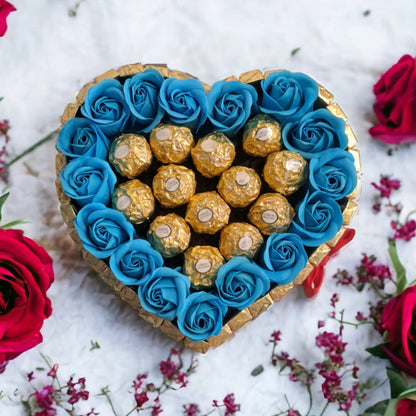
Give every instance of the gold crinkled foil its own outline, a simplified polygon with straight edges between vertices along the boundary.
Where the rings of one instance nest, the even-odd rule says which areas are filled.
[[[194,165],[201,174],[206,177],[211,178],[219,175],[231,166],[236,154],[234,144],[228,139],[226,135],[220,132],[213,132],[200,139],[192,150],[191,153]]]
[[[275,232],[280,233],[284,232],[288,229],[295,214],[295,212],[287,200],[283,195],[276,193],[267,193],[260,196],[252,206],[249,211],[248,216],[249,221],[259,229],[264,235],[270,235]]]
[[[261,180],[258,174],[253,169],[241,166],[233,166],[222,174],[218,183],[217,188],[218,191],[224,200],[233,207],[246,207],[259,196],[261,188]]]
[[[186,160],[189,155],[194,144],[194,139],[190,128],[168,124],[161,124],[153,129],[150,134],[150,145],[154,155],[161,163],[181,163]]]
[[[208,246],[194,246],[187,250],[184,255],[184,260],[183,273],[189,277],[192,286],[196,289],[205,289],[213,287],[214,285],[218,270],[224,262],[224,259],[216,247]]]
[[[187,207],[185,219],[191,226],[196,233],[201,233],[214,234],[223,228],[228,223],[231,210],[229,206],[225,202],[216,192],[205,192],[203,193],[195,194],[191,199]]]
[[[114,140],[111,145],[108,158],[110,162],[119,174],[128,178],[133,179],[143,172],[151,165],[152,159],[152,153],[147,141],[143,136],[135,134],[123,134]]]
[[[239,256],[243,256],[250,259],[254,258],[262,245],[264,240],[259,230],[251,224],[245,223],[232,223],[225,227],[221,232],[219,244],[219,249],[222,255],[228,260],[233,257]]]
[[[286,151],[274,152],[268,156],[263,171],[265,180],[273,190],[287,196],[299,190],[306,183],[308,170],[306,160],[298,153],[285,150]]]
[[[244,127],[243,138],[243,148],[246,153],[252,156],[264,157],[273,152],[280,150],[282,146],[281,129],[280,123],[271,116],[264,114],[258,114],[247,122]]]
[[[152,185],[154,197],[163,205],[168,208],[174,208],[189,202],[190,198],[194,195],[196,187],[195,175],[193,171],[183,166],[179,165],[170,164],[159,168],[157,173],[154,177]]]
[[[131,222],[137,224],[142,223],[150,218],[154,211],[155,205],[155,201],[150,187],[138,180],[134,179],[124,183],[115,188],[112,195],[112,206],[119,211]]]
[[[152,245],[163,257],[168,258],[174,257],[184,251],[189,245],[191,236],[190,227],[182,217],[172,213],[165,216],[158,216],[150,225],[147,235],[148,240]]]

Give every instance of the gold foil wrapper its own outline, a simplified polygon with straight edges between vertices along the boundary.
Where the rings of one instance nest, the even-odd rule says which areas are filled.
[[[200,139],[192,150],[191,153],[194,165],[201,174],[206,177],[211,178],[219,175],[230,167],[235,157],[235,149],[234,145],[223,133],[217,132],[213,132]]]
[[[136,134],[123,134],[114,140],[111,145],[108,158],[110,162],[119,174],[130,179],[133,179],[143,172],[151,165],[152,159],[152,153],[148,143],[144,137]]]
[[[280,150],[282,146],[281,129],[280,123],[271,116],[264,114],[258,114],[247,122],[244,128],[243,137],[243,148],[246,153],[252,156],[264,157],[273,152]]]
[[[288,229],[295,214],[295,211],[284,196],[277,193],[267,193],[260,196],[250,209],[248,215],[249,221],[259,229],[264,235],[270,235],[275,232],[280,233],[284,232]]]
[[[270,154],[267,158],[264,168],[264,179],[273,190],[287,196],[297,191],[306,183],[308,170],[306,160],[298,153],[285,150],[286,151],[277,152]]]
[[[224,262],[224,259],[216,247],[206,246],[196,246],[188,249],[184,255],[184,260],[183,273],[189,277],[192,286],[196,289],[206,289],[214,286],[218,270]]]
[[[165,216],[158,216],[150,225],[147,235],[148,240],[152,245],[163,257],[168,258],[174,257],[184,251],[189,245],[191,236],[190,227],[182,217],[172,213]]]
[[[119,211],[131,222],[137,224],[143,223],[150,218],[154,211],[155,205],[155,201],[150,187],[138,180],[134,179],[124,183],[115,188],[112,195],[112,206]]]
[[[185,219],[191,226],[195,232],[200,233],[214,234],[223,228],[228,223],[231,210],[229,206],[225,202],[216,192],[207,192],[194,195],[191,199],[187,207]]]
[[[258,174],[253,169],[241,166],[233,166],[222,174],[218,183],[217,188],[218,191],[224,200],[233,207],[246,207],[259,196],[261,188],[261,180]]]
[[[179,165],[170,164],[165,166],[160,167],[153,180],[152,187],[155,198],[164,206],[168,208],[174,208],[189,202],[190,198],[194,195],[196,187],[195,175],[193,171],[183,166]]]
[[[255,257],[264,241],[263,237],[258,229],[252,225],[247,223],[232,223],[225,227],[221,232],[219,244],[219,250],[226,260],[228,260],[233,257],[239,256],[243,256],[251,259]]]
[[[169,163],[181,163],[186,160],[189,155],[194,144],[194,139],[191,131],[189,128],[168,124],[161,124],[150,132],[150,146],[155,157],[161,162],[166,164]]]

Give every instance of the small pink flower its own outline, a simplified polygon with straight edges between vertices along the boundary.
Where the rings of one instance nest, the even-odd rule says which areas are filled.
[[[143,404],[147,402],[149,399],[146,392],[142,392],[140,393],[136,393],[134,396],[136,402],[136,406],[139,408],[143,406]]]
[[[399,180],[395,179],[391,179],[387,176],[382,176],[380,182],[380,184],[375,184],[377,183],[373,182],[370,184],[375,188],[380,191],[382,199],[383,198],[390,198],[391,193],[393,190],[397,190],[399,189],[401,184]]]
[[[167,377],[168,379],[172,379],[174,376],[179,367],[180,366],[169,359],[165,361],[161,361],[159,365],[160,371],[163,376],[163,377]]]
[[[57,373],[58,369],[58,364],[54,364],[52,368],[47,374],[49,376],[53,378],[56,378]]]
[[[187,416],[198,416],[198,414],[200,410],[198,406],[198,405],[191,403],[192,404],[184,405],[183,404],[184,410],[184,415]]]
[[[271,342],[275,342],[273,343],[280,341],[281,341],[281,332],[279,329],[278,331],[274,331],[271,335],[270,343]]]
[[[319,320],[318,323],[318,329],[322,328],[323,326],[324,328],[325,322],[323,320]]]
[[[403,239],[407,241],[411,240],[416,234],[416,221],[412,219],[412,220],[407,221],[403,226],[399,227],[397,223],[393,221],[391,223],[391,227],[396,231],[393,237],[395,239]]]
[[[33,376],[33,371],[29,372],[31,373],[27,373],[27,379],[29,382],[35,379],[34,374]]]

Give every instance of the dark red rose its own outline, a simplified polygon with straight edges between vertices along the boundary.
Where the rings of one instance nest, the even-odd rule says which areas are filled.
[[[51,302],[47,297],[46,292],[53,281],[54,277],[52,265],[52,260],[45,250],[32,240],[24,236],[22,230],[6,230],[0,229],[0,363],[14,358],[23,352],[39,344],[43,340],[40,332],[43,322],[52,313]]]
[[[398,403],[396,407],[396,416],[412,416],[416,415],[416,402],[415,400],[407,399],[403,399],[398,402]]]
[[[406,289],[388,302],[383,311],[381,319],[382,321],[382,327],[388,334],[388,343],[383,347],[390,360],[396,367],[414,377],[416,377],[416,285]]]
[[[4,0],[0,0],[0,37],[4,36],[7,30],[7,24],[6,20],[10,12],[16,11],[16,8],[10,3]]]
[[[369,131],[372,136],[387,143],[393,144],[397,144],[408,141],[416,140],[416,60],[409,55],[405,55],[383,75],[375,85],[373,90],[376,97],[376,102],[374,105],[374,110],[379,121],[379,124],[372,127]]]

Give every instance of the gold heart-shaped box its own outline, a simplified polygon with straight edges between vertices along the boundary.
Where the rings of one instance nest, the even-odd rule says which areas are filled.
[[[292,284],[274,287],[266,294],[225,322],[219,335],[211,337],[204,341],[194,342],[180,332],[175,325],[147,311],[141,305],[137,293],[132,289],[119,281],[105,262],[95,257],[85,250],[74,226],[74,220],[78,212],[64,191],[59,177],[56,182],[57,192],[61,205],[62,217],[68,226],[70,235],[85,260],[107,284],[111,286],[121,299],[137,310],[140,317],[151,324],[176,341],[191,349],[204,353],[211,347],[217,347],[227,340],[231,335],[245,324],[268,309],[271,304],[279,300],[294,287],[302,284],[308,276],[321,262],[342,237],[345,231],[345,226],[349,225],[357,206],[355,201],[358,196],[359,183],[354,191],[347,198],[347,202],[343,210],[343,226],[334,238],[318,247],[310,257],[306,266],[298,275]],[[68,104],[61,118],[62,125],[66,124],[69,120],[75,116],[84,102],[88,89],[104,79],[129,77],[150,68],[157,70],[165,78],[173,77],[178,79],[195,78],[191,75],[177,70],[170,70],[166,65],[158,64],[151,64],[143,65],[139,63],[120,67],[118,70],[112,69],[99,76],[83,87],[76,97],[76,103]],[[329,111],[334,115],[347,121],[347,118],[337,103],[333,101],[334,96],[319,84],[319,98]],[[226,81],[237,80],[248,84],[263,80],[269,73],[277,71],[267,71],[263,73],[259,70],[253,70],[237,76],[226,77]],[[354,157],[357,174],[361,171],[359,151],[354,149],[357,144],[356,138],[350,126],[346,124],[345,132],[348,138],[348,150]],[[67,164],[67,157],[59,151],[56,158],[56,169],[58,175]],[[204,84],[207,93],[210,89],[210,85]]]

